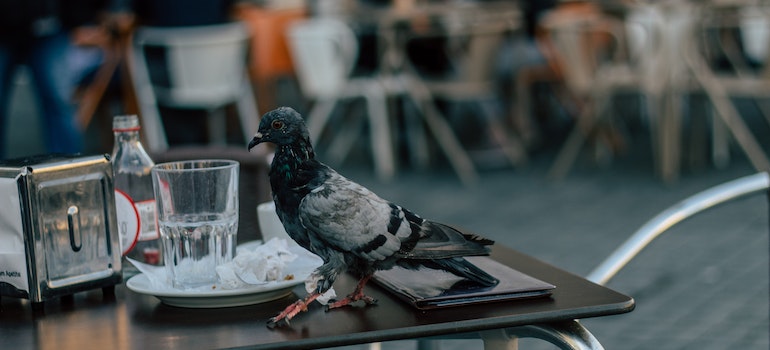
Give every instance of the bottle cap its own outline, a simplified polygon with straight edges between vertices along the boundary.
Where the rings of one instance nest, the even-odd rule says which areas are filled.
[[[113,117],[113,131],[137,131],[140,129],[139,122],[137,115],[121,115]]]

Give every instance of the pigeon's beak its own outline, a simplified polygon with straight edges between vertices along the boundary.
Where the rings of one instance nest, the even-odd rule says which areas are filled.
[[[248,149],[249,151],[254,147],[260,143],[261,143],[262,139],[263,136],[261,132],[257,132],[253,138],[249,143],[248,145]]]

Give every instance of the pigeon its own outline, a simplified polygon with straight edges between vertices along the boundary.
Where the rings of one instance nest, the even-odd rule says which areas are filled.
[[[488,255],[493,241],[479,236],[462,232],[450,226],[425,219],[406,209],[382,198],[363,186],[344,177],[334,170],[316,159],[307,128],[301,115],[290,107],[280,107],[263,115],[260,121],[258,131],[248,145],[249,151],[258,144],[268,142],[276,146],[269,172],[269,179],[277,214],[289,236],[301,246],[320,257],[324,262],[309,277],[316,287],[308,292],[307,296],[290,305],[282,312],[268,321],[268,327],[288,326],[291,319],[331,288],[337,277],[346,272],[359,279],[354,291],[342,299],[329,302],[326,311],[361,301],[368,305],[377,303],[375,299],[364,294],[364,287],[376,271],[390,269],[397,266],[412,270],[424,267],[443,270],[485,286],[495,286],[499,280],[462,258],[466,256]]]

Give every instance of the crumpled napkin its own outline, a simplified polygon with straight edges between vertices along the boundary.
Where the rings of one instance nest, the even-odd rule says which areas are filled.
[[[144,263],[138,261],[131,258],[127,258],[128,261],[137,268],[140,272],[146,276],[149,282],[152,289],[161,291],[174,289],[171,285],[170,281],[168,281],[166,273],[164,266],[157,266]]]
[[[238,249],[236,257],[231,261],[216,267],[216,271],[219,278],[219,285],[225,289],[235,289],[244,287],[248,285],[256,285],[285,279],[284,269],[287,263],[295,260],[298,256],[289,250],[289,246],[287,240],[278,238],[273,238],[263,244],[258,246],[253,249]]]

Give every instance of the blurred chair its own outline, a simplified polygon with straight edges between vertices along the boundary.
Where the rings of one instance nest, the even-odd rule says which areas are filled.
[[[159,105],[178,108],[204,109],[208,111],[208,134],[210,143],[224,144],[226,136],[225,107],[234,103],[237,107],[245,145],[251,138],[258,128],[258,112],[254,95],[246,69],[249,34],[245,26],[239,22],[218,25],[187,27],[140,27],[135,30],[129,64],[132,79],[134,84],[147,145],[151,153],[168,149],[167,138],[158,108]],[[149,61],[146,52],[147,48],[164,50],[166,60],[159,62]],[[157,72],[152,67],[159,63],[168,75],[168,82],[152,73]]]
[[[447,24],[444,30],[433,35],[446,37],[447,41],[446,55],[452,67],[451,72],[441,77],[426,77],[424,81],[427,88],[435,99],[450,103],[450,111],[459,112],[462,107],[471,108],[478,122],[484,125],[484,130],[492,139],[492,143],[499,147],[510,163],[515,166],[525,164],[528,158],[524,146],[518,137],[507,132],[507,128],[503,126],[503,112],[498,103],[498,88],[495,73],[495,62],[500,46],[508,33],[516,29],[518,25],[507,20],[488,18],[488,21],[477,20],[472,23]]]
[[[385,88],[388,95],[398,98],[403,108],[405,134],[411,161],[419,167],[423,168],[429,164],[430,153],[427,136],[431,136],[463,183],[470,186],[474,185],[478,180],[478,175],[472,160],[443,113],[437,108],[436,100],[414,62],[410,59],[408,41],[415,36],[411,33],[415,28],[405,19],[397,14],[395,17],[384,16],[378,23],[378,41],[381,52],[379,70],[376,76]]]
[[[356,118],[355,123],[351,125],[329,124],[336,106],[362,98],[366,104],[374,163],[375,171],[380,179],[389,181],[395,174],[395,164],[390,123],[386,102],[387,98],[385,89],[375,76],[353,76],[353,72],[359,49],[356,35],[348,25],[341,21],[329,18],[315,18],[294,22],[288,29],[289,46],[302,93],[307,98],[313,101],[312,107],[307,117],[307,123],[313,145],[318,144],[325,129],[330,128],[333,135],[333,142],[329,149],[330,163],[341,163],[347,155],[363,129],[362,118]]]
[[[624,142],[613,125],[619,121],[609,113],[614,96],[620,92],[632,92],[643,96],[651,127],[655,128],[657,110],[663,82],[655,80],[654,63],[657,58],[656,33],[650,26],[639,26],[645,33],[642,48],[636,47],[637,56],[629,51],[627,39],[630,24],[605,14],[588,4],[584,9],[562,11],[556,10],[546,16],[541,23],[543,31],[539,39],[546,57],[559,82],[567,92],[570,99],[567,103],[576,106],[575,126],[563,145],[549,172],[549,177],[558,179],[565,177],[589,137],[605,142],[611,152],[616,152],[624,147]],[[657,134],[653,129],[652,138]]]
[[[81,80],[75,94],[74,99],[77,105],[77,117],[81,128],[87,132],[90,128],[94,128],[98,133],[87,141],[94,146],[104,150],[111,149],[113,140],[112,133],[112,112],[118,105],[125,114],[137,114],[138,107],[131,81],[126,58],[126,53],[130,43],[130,37],[134,24],[134,15],[126,13],[112,13],[98,25],[78,28],[72,35],[73,42],[79,46],[99,51],[102,57],[101,63],[93,72]]]
[[[727,8],[717,7],[706,7],[696,30],[696,40],[686,52],[686,60],[693,69],[698,91],[704,92],[713,105],[715,114],[712,118],[712,161],[718,167],[725,167],[730,160],[729,137],[731,134],[757,170],[762,171],[770,170],[770,161],[759,142],[734,104],[732,98],[747,98],[752,99],[767,122],[770,123],[770,62],[768,52],[770,45],[770,5],[745,4]],[[723,57],[727,67],[712,67],[715,57]]]
[[[587,279],[596,283],[605,285],[648,245],[655,239],[677,224],[697,214],[739,198],[749,195],[761,193],[767,194],[770,187],[770,175],[764,171],[737,179],[707,189],[687,198],[663,211],[647,222],[635,232],[592,271],[588,274]]]

